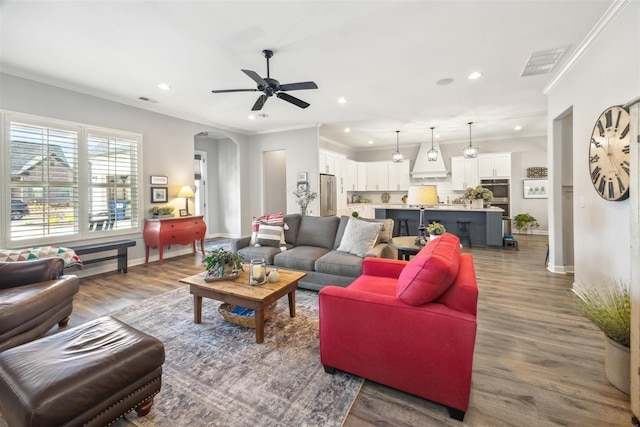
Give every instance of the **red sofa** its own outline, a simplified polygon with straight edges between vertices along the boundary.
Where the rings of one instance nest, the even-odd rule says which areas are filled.
[[[451,417],[462,421],[468,408],[477,324],[476,320],[478,291],[472,255],[460,253],[459,238],[447,233],[427,244],[410,262],[367,257],[363,262],[363,273],[347,288],[328,286],[319,291],[320,348],[321,360],[327,373],[333,373],[338,369],[445,405]]]

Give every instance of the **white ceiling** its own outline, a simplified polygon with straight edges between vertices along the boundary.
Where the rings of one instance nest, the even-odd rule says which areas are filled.
[[[546,135],[546,97],[542,92],[557,71],[539,76],[519,77],[531,52],[569,46],[559,65],[564,64],[611,4],[611,0],[569,1],[269,1],[1,1],[1,67],[2,71],[174,116],[249,134],[320,125],[321,135],[352,147],[396,145],[395,130],[400,130],[400,144],[430,140],[430,127],[435,125],[440,143],[469,141],[468,121],[473,121],[473,140]],[[267,64],[260,51],[272,48],[271,77],[285,83],[314,80],[320,89],[288,92],[312,104],[304,110],[274,97],[266,103],[267,118],[247,119],[258,92],[211,94],[212,89],[252,88],[256,85],[240,69],[250,69],[265,77]],[[466,77],[473,71],[483,72],[483,77],[473,82]],[[434,83],[443,78],[456,79],[451,85],[439,86]],[[161,91],[156,84],[168,83],[173,90]],[[154,103],[139,101],[140,95],[154,99]],[[346,96],[348,103],[338,105],[337,98]],[[516,124],[524,128],[515,133]]]

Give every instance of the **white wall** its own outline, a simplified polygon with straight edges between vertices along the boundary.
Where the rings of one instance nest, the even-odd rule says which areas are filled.
[[[608,202],[601,198],[594,189],[589,176],[588,155],[590,136],[597,118],[608,106],[624,104],[640,95],[640,27],[638,19],[640,15],[640,2],[628,2],[626,7],[600,37],[590,46],[579,60],[548,94],[549,164],[553,185],[550,203],[556,203],[560,195],[562,165],[554,163],[554,143],[553,120],[572,107],[573,114],[573,136],[574,248],[575,282],[607,283],[614,279],[628,280],[630,272],[630,229],[629,200],[618,202]],[[561,238],[558,232],[562,220],[552,205],[549,212],[551,245],[550,264],[558,263],[560,258],[556,256]]]
[[[301,211],[292,193],[296,190],[297,172],[307,172],[311,191],[319,192],[318,134],[316,126],[310,128],[251,136],[250,141],[252,149],[249,166],[251,173],[243,176],[243,180],[250,182],[249,196],[252,215],[266,214],[262,197],[262,153],[266,151],[281,150],[286,150],[286,169],[287,213],[297,213]],[[318,198],[309,205],[307,215],[319,215]],[[250,217],[247,222],[243,218],[242,229],[244,234],[250,233]],[[269,197],[268,191],[263,197]]]
[[[193,185],[194,136],[203,131],[220,134],[224,133],[236,143],[239,151],[239,159],[233,163],[227,162],[230,169],[226,173],[246,174],[250,149],[247,136],[217,129],[211,125],[201,124],[144,110],[115,102],[6,74],[0,74],[0,108],[12,111],[138,133],[143,134],[143,176],[145,187],[141,193],[143,202],[142,208],[145,215],[150,206],[149,175],[166,175],[169,181],[169,202],[179,208],[184,206],[184,199],[178,199],[176,195],[182,185],[188,184]],[[244,216],[251,220],[250,212],[244,212],[248,184],[243,181],[240,188],[227,189],[231,197],[239,198],[240,212],[233,212],[234,218],[228,219],[232,224],[226,224],[228,234],[240,235],[241,218]],[[144,244],[140,232],[132,233],[131,238],[137,240],[137,246],[130,249],[132,259],[144,258]],[[173,246],[165,254],[165,258],[183,252],[186,246]]]

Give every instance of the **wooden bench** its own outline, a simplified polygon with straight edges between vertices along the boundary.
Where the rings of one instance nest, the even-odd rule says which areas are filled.
[[[127,273],[128,258],[128,248],[136,245],[135,240],[123,240],[119,241],[100,243],[72,247],[72,248],[78,256],[83,255],[117,250],[117,255],[110,255],[98,258],[94,258],[89,260],[82,260],[83,264],[90,264],[114,259],[118,259],[118,271],[121,272]]]

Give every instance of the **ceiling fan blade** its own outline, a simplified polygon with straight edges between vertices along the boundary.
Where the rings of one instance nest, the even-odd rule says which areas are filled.
[[[302,82],[286,84],[279,85],[279,89],[282,91],[305,90],[306,89],[318,89],[318,87],[315,82],[311,81],[306,81],[308,82]]]
[[[269,87],[269,84],[259,75],[254,71],[250,70],[246,70],[242,69],[242,71],[259,85],[265,87]]]
[[[287,94],[280,92],[276,94],[277,97],[293,104],[301,108],[306,108],[311,105],[297,98]]]
[[[212,93],[221,93],[240,92],[251,92],[260,91],[257,89],[231,89],[227,90],[212,90]]]
[[[262,109],[268,98],[266,95],[260,95],[258,99],[256,101],[252,108],[252,111],[258,111]]]

